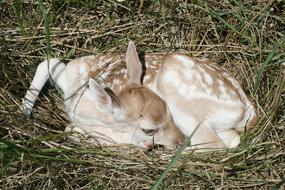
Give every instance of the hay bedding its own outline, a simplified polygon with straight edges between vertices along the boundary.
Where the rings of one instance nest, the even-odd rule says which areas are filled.
[[[195,56],[209,57],[228,69],[232,75],[237,77],[246,91],[256,102],[260,116],[258,127],[248,132],[243,136],[241,145],[235,150],[203,154],[186,153],[182,155],[160,187],[164,189],[253,189],[283,188],[285,168],[284,163],[284,134],[285,118],[284,89],[281,84],[283,79],[279,63],[284,62],[284,42],[264,70],[259,87],[255,94],[255,77],[274,45],[284,37],[285,23],[284,1],[223,2],[216,1],[202,2],[176,0],[178,1],[144,1],[142,6],[139,1],[93,1],[66,2],[62,1],[49,1],[44,5],[48,11],[51,35],[52,56],[67,60],[80,56],[105,52],[124,52],[129,38],[139,44],[139,49],[146,52],[158,52],[173,51],[186,52]],[[18,112],[18,107],[33,77],[37,64],[45,58],[46,43],[42,16],[37,1],[23,1],[19,4],[4,0],[0,7],[1,22],[0,55],[1,88],[0,93],[0,162],[1,168],[0,189],[149,189],[161,174],[174,152],[169,150],[157,149],[150,151],[141,150],[135,147],[113,147],[109,148],[91,145],[87,140],[77,144],[67,139],[67,135],[62,132],[69,123],[63,110],[62,101],[58,93],[52,85],[46,85],[37,102],[31,118],[26,118]]]

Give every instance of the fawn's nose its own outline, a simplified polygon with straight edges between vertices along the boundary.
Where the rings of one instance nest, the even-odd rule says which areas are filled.
[[[176,143],[179,145],[183,145],[185,141],[185,137],[180,137],[178,138]]]
[[[148,149],[152,149],[154,146],[154,145],[153,141],[145,141],[143,142],[146,148]]]
[[[174,142],[175,143],[169,146],[171,147],[175,146],[174,147],[178,145],[183,145],[185,142],[185,137],[180,137]],[[145,146],[147,149],[151,149],[154,148],[155,145],[153,141],[145,141],[143,142]]]

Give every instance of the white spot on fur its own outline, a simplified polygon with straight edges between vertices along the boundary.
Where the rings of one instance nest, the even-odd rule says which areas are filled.
[[[100,56],[99,58],[99,62],[102,62],[105,58],[105,56]]]
[[[113,82],[114,85],[120,85],[121,83],[119,79],[115,79]]]
[[[150,61],[153,63],[151,64],[157,64],[157,61],[155,60]]]
[[[103,72],[100,76],[101,78],[105,80],[110,74],[107,70],[106,72]]]
[[[150,79],[150,75],[145,75],[144,80],[147,81]]]
[[[201,82],[201,86],[204,92],[206,92],[206,94],[210,95],[211,94],[211,90],[210,89],[205,83]]]
[[[81,75],[80,84],[81,86],[85,84],[88,80],[88,68],[84,65],[83,67],[82,65],[79,69],[79,71]]]
[[[204,62],[206,62],[210,59],[206,58],[200,58],[199,61]]]
[[[125,69],[121,69],[120,72],[122,74],[126,74],[126,70]]]
[[[200,72],[200,73],[204,75],[206,73],[204,69],[200,67],[197,67]]]
[[[164,76],[164,79],[170,83],[175,87],[179,87],[180,84],[179,79],[180,78],[178,74],[176,72],[168,71],[167,71]]]
[[[207,64],[205,64],[206,67],[212,71],[216,71],[215,72],[217,71],[209,65]],[[213,62],[212,64],[214,64]]]
[[[220,85],[219,88],[219,89],[221,92],[220,98],[224,99],[225,100],[229,99],[229,95],[227,94],[226,89],[224,85]]]
[[[88,68],[84,65],[85,66],[81,66],[79,70],[79,73],[82,74],[87,73],[88,72]]]
[[[223,86],[224,84],[222,80],[218,79],[217,81],[219,85],[219,86]]]
[[[193,74],[191,70],[186,70],[185,75],[186,79],[191,80],[192,80],[193,76]]]
[[[195,75],[197,80],[200,81],[202,80],[202,78],[200,74],[201,73],[198,73]]]
[[[80,83],[81,87],[82,86],[88,81],[86,80],[81,80]]]
[[[187,95],[189,91],[189,89],[187,85],[182,84],[179,88],[178,91],[179,94],[183,96],[187,96]]]
[[[186,57],[182,55],[175,55],[175,58],[179,61],[185,66],[187,67],[191,67],[194,66],[194,63],[192,59],[188,57]]]
[[[209,74],[205,74],[204,76],[206,81],[208,85],[212,85],[213,84],[213,80],[211,76]]]
[[[92,71],[96,71],[97,69],[98,68],[94,65],[91,69]]]

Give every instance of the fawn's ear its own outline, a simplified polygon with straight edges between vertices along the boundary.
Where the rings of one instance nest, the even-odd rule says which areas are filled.
[[[109,89],[106,90],[101,87],[94,79],[90,78],[89,81],[89,86],[90,94],[93,100],[95,100],[98,105],[98,106],[100,109],[108,111],[115,115],[117,118],[121,117],[123,110],[121,103],[118,97]]]
[[[142,65],[140,62],[136,49],[135,45],[133,41],[130,41],[128,45],[128,48],[126,53],[126,57],[125,59],[127,67],[127,71],[128,77],[130,81],[135,83],[141,85],[142,66]]]
[[[94,99],[98,105],[101,110],[102,109],[107,110],[111,110],[112,108],[112,102],[111,98],[108,94],[94,79],[90,78],[89,79],[89,84],[90,94],[93,100]]]

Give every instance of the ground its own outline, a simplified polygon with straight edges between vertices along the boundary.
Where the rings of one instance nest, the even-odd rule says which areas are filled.
[[[51,46],[51,56],[66,61],[80,56],[108,52],[124,52],[130,39],[136,42],[139,52],[185,52],[192,56],[207,57],[217,62],[239,80],[246,93],[256,105],[259,116],[257,126],[243,135],[240,146],[236,149],[210,153],[183,153],[174,164],[159,188],[168,189],[281,189],[284,184],[285,168],[285,131],[285,102],[285,68],[281,66],[285,61],[285,4],[283,0],[243,1],[211,1],[181,0],[117,1],[113,0],[99,1],[54,0],[44,2],[44,7],[48,16],[48,26],[40,8],[41,1],[19,0],[9,1],[1,0],[0,5],[0,88],[0,176],[0,189],[150,189],[162,173],[175,152],[161,149],[146,151],[133,147],[118,147],[108,148],[91,146],[87,143],[77,144],[69,140],[62,131],[69,123],[64,111],[59,93],[52,85],[47,85],[37,102],[31,118],[24,117],[18,110],[22,99],[29,86],[38,64],[48,56],[47,48]],[[46,37],[47,27],[50,31],[50,46]]]

